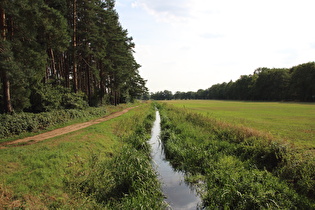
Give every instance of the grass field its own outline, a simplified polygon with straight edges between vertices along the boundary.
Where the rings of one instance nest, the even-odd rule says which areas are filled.
[[[305,149],[315,149],[315,103],[292,103],[270,102],[250,102],[228,101],[206,100],[175,100],[170,101],[164,101],[179,107],[183,107],[227,123],[239,126],[243,126],[253,128],[268,134],[271,134],[273,137],[287,140],[292,143],[297,147]]]

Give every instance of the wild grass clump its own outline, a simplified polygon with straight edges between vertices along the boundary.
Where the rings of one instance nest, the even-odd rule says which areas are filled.
[[[87,171],[76,172],[82,177],[72,177],[65,182],[70,190],[77,193],[79,192],[105,208],[114,209],[158,209],[162,207],[163,202],[163,198],[157,178],[156,174],[153,170],[148,155],[130,146],[124,146],[119,153],[110,161],[93,160]]]
[[[196,183],[206,183],[200,185],[204,206],[210,209],[270,209],[268,208],[293,209],[299,208],[306,209],[315,208],[314,193],[314,165],[315,161],[311,159],[311,154],[307,157],[300,157],[287,145],[263,135],[258,132],[247,132],[243,129],[225,124],[196,113],[166,105],[160,105],[160,108],[162,128],[161,139],[164,145],[166,156],[177,170],[182,170],[188,174],[187,180]]]
[[[125,118],[125,120],[117,122],[114,126],[115,133],[119,135],[123,145],[110,160],[101,160],[98,155],[92,156],[87,168],[83,170],[78,164],[70,168],[69,177],[64,181],[70,191],[74,193],[94,201],[98,207],[109,209],[164,209],[163,196],[160,187],[156,172],[152,169],[150,154],[150,147],[147,141],[149,137],[150,131],[154,118],[154,110],[152,106],[149,110],[142,109],[137,111],[132,117]]]
[[[292,152],[286,154],[285,158],[281,165],[275,169],[275,173],[280,177],[293,185],[296,190],[301,194],[305,195],[310,198],[315,199],[315,155],[311,152],[306,152],[302,153]]]
[[[250,209],[288,209],[297,208],[306,209],[311,208],[307,200],[299,195],[289,188],[287,184],[281,181],[266,170],[259,170],[255,168],[250,168],[238,159],[229,155],[222,155],[214,165],[213,168],[206,172],[207,193],[204,196],[204,204],[211,209],[216,208],[221,208]]]

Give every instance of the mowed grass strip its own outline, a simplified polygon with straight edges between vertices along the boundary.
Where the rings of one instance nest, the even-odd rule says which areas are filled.
[[[208,100],[174,100],[170,101],[164,101],[178,107],[183,107],[198,112],[222,122],[237,126],[256,129],[274,137],[284,139],[295,145],[296,147],[304,149],[315,149],[315,103],[297,103],[275,102],[252,102],[230,101]]]

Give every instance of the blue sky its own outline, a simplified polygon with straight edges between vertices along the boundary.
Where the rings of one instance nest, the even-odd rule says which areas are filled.
[[[195,91],[208,88],[217,83],[235,81],[242,75],[252,74],[259,67],[277,68],[290,67],[315,60],[315,11],[315,0],[237,0],[116,0],[116,8],[122,25],[134,39],[136,45],[135,52],[135,57],[138,63],[142,65],[140,72],[141,76],[148,81],[147,86],[151,92],[166,90],[174,91]]]

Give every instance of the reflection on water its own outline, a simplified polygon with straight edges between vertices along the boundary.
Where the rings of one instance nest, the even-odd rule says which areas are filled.
[[[195,190],[191,189],[184,181],[184,175],[182,172],[178,172],[173,169],[169,162],[165,160],[165,156],[159,137],[161,130],[160,123],[161,121],[160,116],[158,111],[156,111],[156,120],[154,123],[152,130],[152,136],[149,142],[152,148],[152,153],[151,153],[153,161],[154,166],[159,175],[160,180],[162,183],[162,190],[166,197],[166,202],[170,205],[171,209],[196,209],[201,202],[200,198],[196,195]]]

